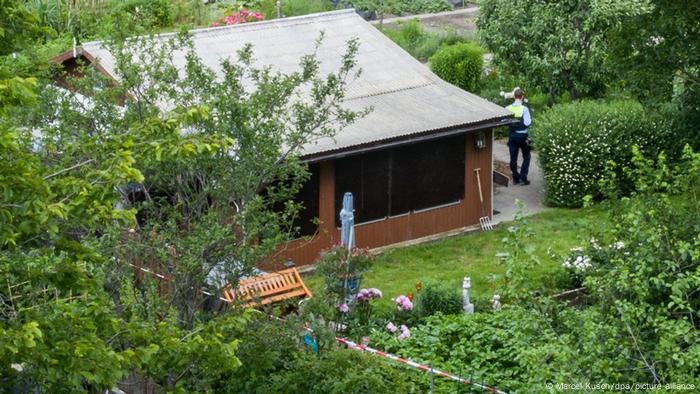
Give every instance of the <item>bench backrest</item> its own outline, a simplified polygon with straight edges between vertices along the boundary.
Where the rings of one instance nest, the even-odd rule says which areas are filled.
[[[223,296],[231,303],[235,302],[245,307],[255,307],[277,302],[296,297],[304,298],[313,296],[304,283],[298,271],[294,268],[290,268],[285,270],[241,280],[235,290],[230,284],[223,289]]]

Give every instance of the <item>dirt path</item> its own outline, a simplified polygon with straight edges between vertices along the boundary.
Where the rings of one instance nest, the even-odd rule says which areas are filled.
[[[472,7],[462,8],[452,11],[448,11],[439,13],[414,15],[399,17],[387,18],[383,21],[385,25],[390,25],[415,19],[419,19],[427,30],[432,31],[442,31],[448,27],[454,28],[458,34],[463,34],[467,32],[472,32],[476,29],[474,21],[479,11],[479,7],[474,6]],[[370,22],[376,25],[380,23],[377,19]]]

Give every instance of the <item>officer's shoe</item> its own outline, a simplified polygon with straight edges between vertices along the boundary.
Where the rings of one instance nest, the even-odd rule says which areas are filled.
[[[519,185],[524,186],[530,185],[530,181],[528,180],[523,180],[519,182]]]

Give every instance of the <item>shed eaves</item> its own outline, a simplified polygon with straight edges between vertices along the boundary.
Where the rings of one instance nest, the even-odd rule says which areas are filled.
[[[320,71],[324,74],[338,69],[349,39],[358,37],[360,45],[356,59],[358,67],[362,69],[361,76],[349,83],[344,104],[348,109],[359,110],[369,107],[374,108],[367,116],[340,131],[334,138],[322,138],[303,147],[300,155],[305,156],[351,148],[355,146],[395,139],[436,130],[468,126],[473,124],[500,120],[511,116],[510,111],[443,81],[352,10],[332,12],[239,25],[195,30],[191,31],[194,47],[204,64],[216,71],[220,70],[220,60],[236,57],[237,51],[247,44],[252,44],[255,61],[259,66],[270,65],[277,71],[289,73],[298,70],[301,55],[313,52],[317,38],[324,32],[323,43],[316,53],[321,63]],[[83,44],[82,50],[95,57],[107,72],[114,76],[115,60],[99,41]],[[174,65],[185,65],[184,53],[178,53],[173,60]]]

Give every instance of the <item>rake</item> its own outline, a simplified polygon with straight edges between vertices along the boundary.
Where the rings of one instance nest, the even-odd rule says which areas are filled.
[[[477,181],[479,196],[480,206],[481,212],[481,216],[479,219],[481,229],[485,231],[489,230],[493,230],[493,226],[491,221],[490,216],[485,215],[484,203],[481,183],[480,178],[480,168],[476,168],[475,170]]]

